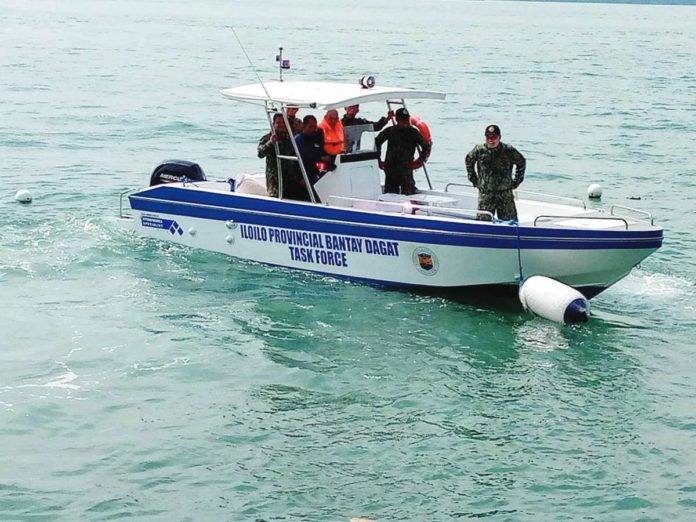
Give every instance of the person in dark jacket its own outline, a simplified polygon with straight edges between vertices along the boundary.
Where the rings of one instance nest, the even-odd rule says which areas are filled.
[[[393,117],[395,112],[391,111],[388,112],[387,116],[381,118],[377,121],[372,121],[362,118],[357,117],[359,110],[359,105],[353,105],[345,107],[345,113],[341,120],[341,122],[344,127],[356,125],[363,125],[372,124],[374,131],[381,131]]]
[[[295,135],[295,139],[302,163],[306,172],[311,188],[323,172],[319,168],[322,164],[326,169],[331,163],[331,157],[327,155],[324,149],[324,137],[322,131],[318,127],[316,117],[312,115],[308,115],[303,118],[303,125],[302,132]],[[303,178],[300,177],[302,187],[297,190],[295,199],[310,200],[309,194]]]
[[[501,142],[501,135],[500,128],[496,125],[488,125],[485,130],[485,143],[477,145],[466,155],[465,162],[469,181],[479,190],[478,210],[490,212],[502,220],[518,220],[513,191],[523,182],[526,166],[526,161],[523,155],[512,146]],[[479,220],[491,220],[488,215],[480,215]],[[513,178],[513,165],[515,169]]]
[[[387,128],[378,134],[375,139],[375,145],[379,154],[379,168],[385,170],[385,179],[384,192],[411,195],[417,191],[413,174],[414,170],[421,167],[426,161],[430,151],[430,144],[415,127],[410,125],[410,115],[405,108],[400,108],[395,112],[396,124]],[[381,160],[381,147],[384,142],[388,142],[388,146],[384,161]],[[417,148],[419,152],[419,158],[414,161],[414,154]]]

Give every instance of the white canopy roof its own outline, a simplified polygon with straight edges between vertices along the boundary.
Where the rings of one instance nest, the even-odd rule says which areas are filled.
[[[439,92],[391,87],[377,86],[367,89],[358,84],[314,81],[272,81],[262,84],[258,83],[222,90],[221,93],[225,96],[238,101],[263,103],[269,101],[281,104],[322,109],[336,109],[350,105],[394,99],[418,98],[423,99],[445,99],[445,94]]]

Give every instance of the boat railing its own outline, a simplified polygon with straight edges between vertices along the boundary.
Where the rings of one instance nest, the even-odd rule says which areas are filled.
[[[620,209],[631,212],[647,216],[648,219],[651,226],[654,225],[654,219],[653,215],[649,212],[638,209],[631,207],[620,205],[612,205],[610,208],[610,214],[615,215],[619,215],[614,212],[615,209]],[[638,220],[641,221],[643,220]]]
[[[620,221],[624,223],[626,229],[628,231],[629,225],[626,219],[617,216],[611,217],[587,216],[579,216],[545,215],[538,215],[534,220],[533,224],[536,228],[538,221],[543,220],[553,220],[557,219],[568,220],[572,219],[587,220]]]
[[[536,201],[542,201],[553,200],[550,202],[556,201],[560,201],[580,206],[585,210],[587,209],[585,202],[581,199],[558,196],[547,194],[528,191],[516,190],[514,192],[516,200],[520,194],[527,196],[533,196],[533,198],[526,198]],[[449,192],[449,187],[463,187],[469,189],[473,188],[469,185],[458,183],[448,183],[445,187],[445,192]],[[469,190],[470,193],[476,191]]]
[[[120,193],[119,204],[119,214],[120,218],[125,219],[131,219],[133,218],[132,214],[128,213],[124,213],[124,198],[140,189],[135,188],[133,189],[129,189]]]
[[[395,202],[383,201],[342,196],[332,196],[327,197],[327,206],[340,206],[334,204],[341,201],[352,203],[350,208],[356,208],[353,203],[362,203],[375,206],[371,209],[363,208],[358,210],[377,210],[387,208],[393,208],[401,214],[415,214],[419,212],[423,213],[428,216],[444,216],[472,220],[476,220],[476,216],[488,216],[493,222],[493,215],[491,212],[475,209],[457,208],[418,204],[407,201],[401,202]]]
[[[469,185],[461,184],[462,183],[457,183],[451,182],[453,183],[447,183],[445,187],[445,192],[449,192],[449,188],[452,187],[463,187],[468,189],[472,189],[473,188]],[[470,192],[475,192],[472,190],[470,190]]]

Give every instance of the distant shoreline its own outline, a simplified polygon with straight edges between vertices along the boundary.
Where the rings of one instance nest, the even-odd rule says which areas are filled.
[[[539,3],[579,3],[602,4],[619,4],[642,5],[669,5],[692,6],[696,6],[696,0],[507,0],[510,1],[532,2]]]

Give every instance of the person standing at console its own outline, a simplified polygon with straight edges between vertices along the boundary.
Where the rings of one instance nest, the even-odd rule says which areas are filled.
[[[430,144],[416,128],[410,125],[410,115],[405,108],[399,108],[395,113],[396,124],[385,129],[376,136],[375,143],[379,157],[379,168],[385,170],[385,179],[384,192],[411,195],[417,191],[412,171],[421,167],[426,161],[430,151]],[[384,142],[388,143],[387,151],[383,162],[381,159],[381,147]],[[414,154],[417,148],[419,152],[419,158],[414,161]]]

